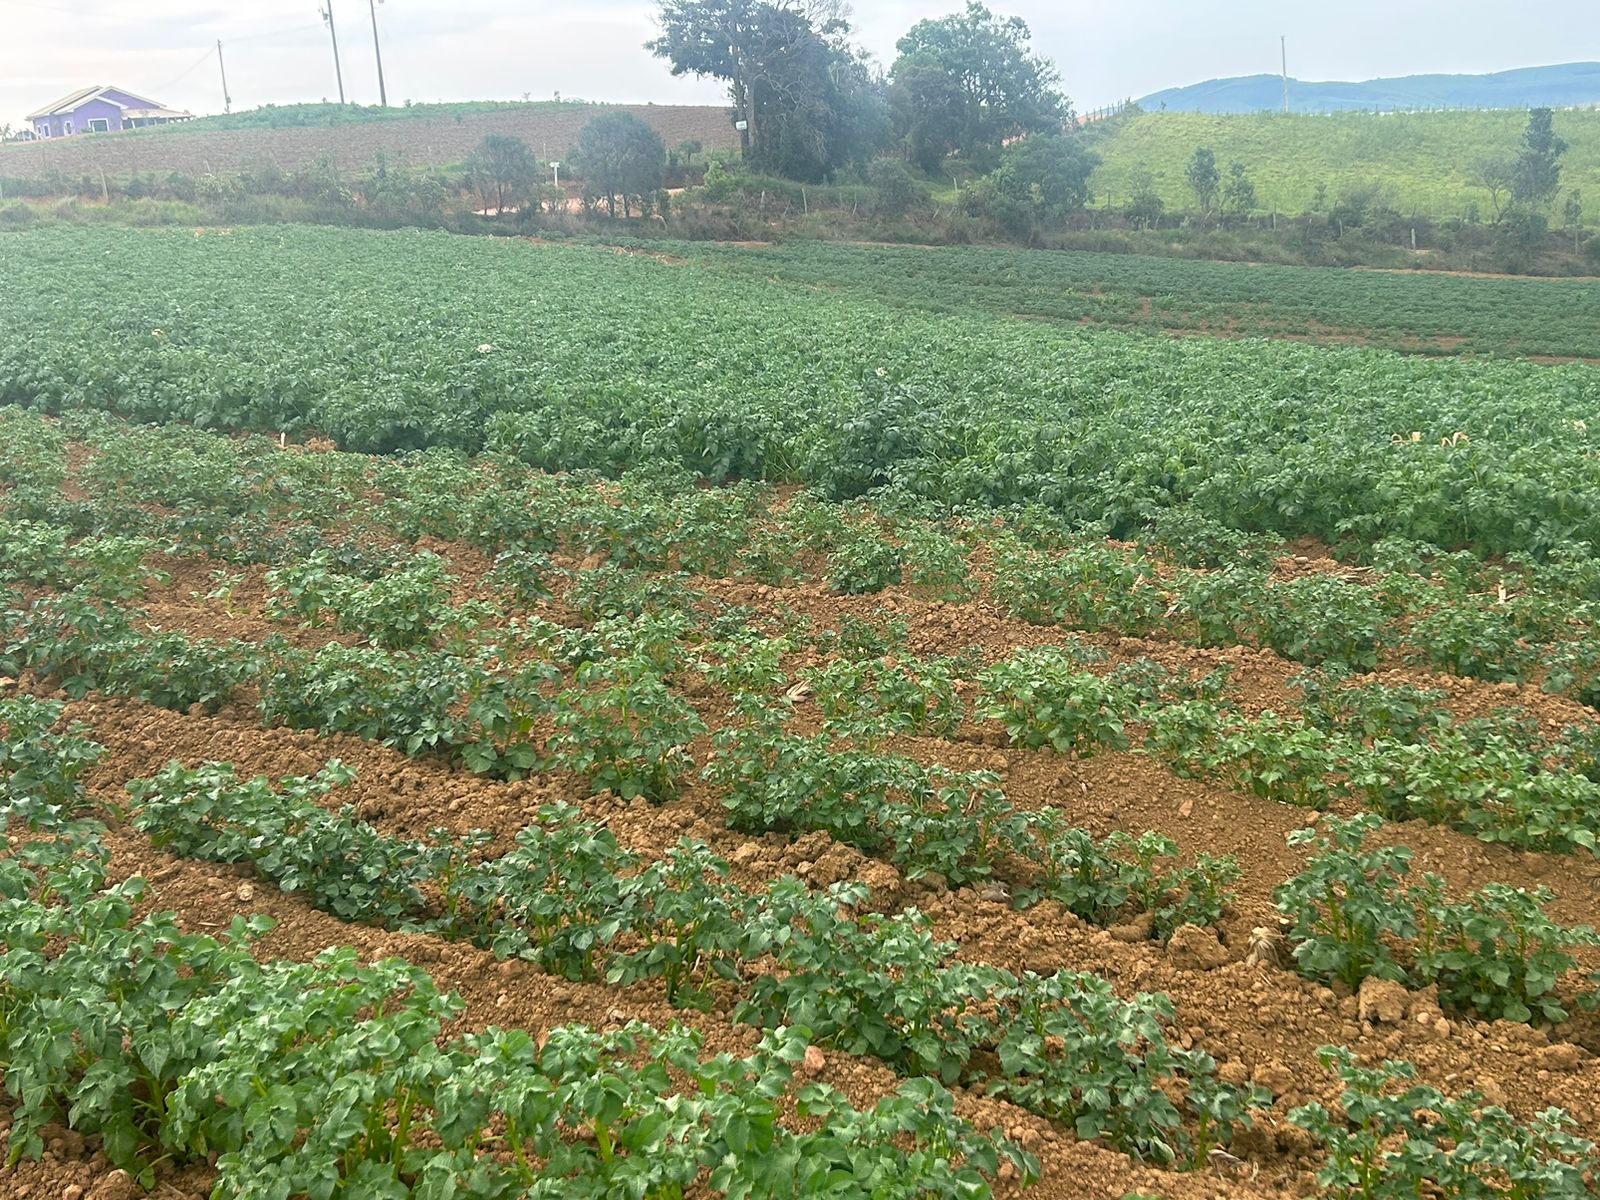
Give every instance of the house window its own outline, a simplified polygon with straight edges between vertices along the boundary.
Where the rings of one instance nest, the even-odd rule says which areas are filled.
[[[63,132],[64,136],[73,134],[74,130],[73,121],[69,119],[64,122]]]
[[[87,126],[87,132],[109,132],[109,120],[106,118],[93,118],[88,121]]]

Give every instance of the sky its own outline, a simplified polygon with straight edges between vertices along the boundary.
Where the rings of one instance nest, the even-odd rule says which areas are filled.
[[[1552,63],[1600,59],[1600,23],[1593,20],[1593,0],[1522,0],[1514,9],[1502,0],[1345,0],[1340,4],[1247,0],[990,0],[994,11],[1022,16],[1032,27],[1036,50],[1057,62],[1065,91],[1080,110],[1212,78],[1277,71],[1279,34],[1288,36],[1290,75],[1307,80],[1350,79],[1429,72],[1473,73]],[[368,0],[31,0],[0,0],[0,124],[13,123],[79,87],[110,83],[199,114],[223,110],[215,42],[220,38],[234,108],[337,98],[331,46],[318,4],[333,4],[348,98],[361,104],[378,102]],[[377,9],[390,102],[564,97],[642,103],[720,103],[725,95],[716,81],[676,78],[642,46],[653,34],[655,5],[643,0],[382,0]],[[963,0],[854,0],[857,39],[888,67],[896,39],[917,20],[955,11]]]

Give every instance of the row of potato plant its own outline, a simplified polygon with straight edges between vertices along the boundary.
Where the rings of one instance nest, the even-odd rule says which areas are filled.
[[[1209,1056],[1168,1046],[1165,1027],[1174,1014],[1164,996],[1118,997],[1097,977],[1069,972],[1040,976],[961,962],[954,943],[934,940],[928,920],[914,910],[887,916],[865,911],[866,890],[843,884],[819,894],[788,878],[763,893],[746,893],[727,878],[728,866],[700,843],[682,842],[659,861],[644,864],[571,808],[551,807],[518,836],[515,851],[485,859],[481,836],[394,839],[320,803],[348,774],[335,765],[316,779],[239,781],[225,765],[191,770],[172,765],[156,777],[129,784],[134,824],[175,853],[250,863],[264,876],[342,917],[471,937],[503,954],[527,955],[554,972],[621,983],[661,977],[674,1004],[706,1004],[715,980],[727,980],[742,993],[735,1016],[765,1029],[801,1025],[821,1042],[881,1058],[902,1073],[978,1085],[1134,1154],[1164,1161],[1201,1161],[1211,1146],[1226,1141],[1262,1097],[1220,1084]],[[747,972],[769,954],[782,970]],[[1162,1081],[1188,1098],[1169,1099]],[[982,1065],[998,1055],[999,1072]]]
[[[997,1134],[983,1136],[954,1115],[951,1095],[933,1079],[914,1078],[869,1109],[858,1110],[825,1084],[798,1084],[793,1072],[811,1034],[775,1026],[748,1058],[702,1056],[698,1034],[676,1025],[661,1033],[637,1023],[606,1032],[566,1025],[539,1036],[499,1029],[445,1037],[463,1008],[425,973],[395,958],[363,966],[349,949],[330,949],[308,964],[258,960],[251,947],[272,924],[266,917],[237,918],[222,937],[188,933],[168,913],[150,912],[144,880],[110,881],[102,827],[90,817],[80,777],[100,752],[82,725],[60,728],[61,704],[14,696],[0,701],[0,909],[8,934],[0,953],[0,1066],[13,1104],[12,1157],[42,1154],[48,1125],[61,1124],[98,1138],[108,1159],[149,1187],[161,1162],[211,1161],[219,1172],[215,1195],[251,1198],[363,1194],[427,1198],[676,1195],[693,1186],[739,1197],[833,1195],[843,1186],[931,1196],[985,1196],[1001,1165],[1025,1183],[1037,1175],[1037,1160]],[[785,1128],[786,1095],[810,1132]],[[346,846],[345,875],[363,857]],[[331,880],[335,867],[301,863]],[[310,840],[291,818],[283,832]]]
[[[98,439],[98,454],[77,473],[93,499],[67,502],[53,473],[20,471],[8,497],[17,547],[46,543],[0,566],[0,578],[75,583],[87,569],[108,589],[137,586],[138,562],[94,566],[106,553],[129,555],[141,543],[278,566],[284,611],[318,620],[395,645],[427,637],[426,613],[442,628],[485,614],[471,602],[460,611],[439,594],[438,560],[406,548],[421,537],[456,539],[506,557],[489,585],[501,606],[525,606],[554,588],[562,573],[541,556],[550,551],[603,557],[609,570],[735,575],[781,584],[804,579],[810,560],[836,562],[818,569],[842,591],[870,591],[900,580],[926,594],[966,598],[977,584],[968,556],[984,547],[992,597],[1021,618],[1085,630],[1182,636],[1206,645],[1260,644],[1301,662],[1368,669],[1386,656],[1493,680],[1529,680],[1587,701],[1600,677],[1600,649],[1589,614],[1600,595],[1593,559],[1572,548],[1492,567],[1470,555],[1389,539],[1362,550],[1374,564],[1361,575],[1273,579],[1261,543],[1208,520],[1162,512],[1143,545],[1171,561],[1162,572],[1147,558],[1084,537],[1047,511],[1007,510],[995,519],[880,501],[870,513],[799,498],[773,512],[764,493],[749,487],[709,493],[670,471],[642,471],[615,483],[582,476],[554,481],[507,460],[421,455],[392,465],[355,456],[286,454],[193,431],[127,430],[79,416],[76,432]],[[181,486],[152,478],[176,453],[190,478]],[[62,527],[91,534],[81,554],[63,542]],[[325,536],[339,518],[372,536]],[[373,572],[397,570],[411,580],[380,584]],[[314,586],[334,589],[320,603]]]
[[[145,627],[135,612],[78,589],[4,610],[5,658],[80,694],[95,688],[182,710],[197,703],[214,710],[247,681],[257,683],[265,723],[362,735],[412,754],[436,749],[457,755],[474,770],[512,777],[543,769],[572,770],[627,797],[669,798],[693,765],[685,748],[706,726],[663,676],[693,667],[684,640],[738,627],[738,616],[706,626],[673,609],[639,619],[601,618],[587,634],[535,618],[492,634],[496,643],[402,650],[328,645],[315,653],[276,643],[218,642]],[[1314,684],[1302,716],[1243,718],[1215,699],[1217,687],[1163,677],[1136,664],[1107,674],[1093,673],[1094,655],[1071,644],[1064,649],[1030,648],[979,672],[959,662],[840,663],[808,673],[829,734],[868,744],[899,734],[950,735],[962,718],[955,674],[976,674],[981,691],[976,715],[999,719],[1015,744],[1088,754],[1100,747],[1123,748],[1132,722],[1145,725],[1145,746],[1183,774],[1222,778],[1267,798],[1316,807],[1346,795],[1391,819],[1424,819],[1525,849],[1594,850],[1600,781],[1490,722],[1451,722],[1433,705],[1427,719],[1353,730],[1332,687]],[[737,730],[724,734],[725,751],[752,736]],[[745,762],[775,754],[746,745]]]
[[[214,1195],[244,1199],[349,1195],[503,1198],[680,1194],[693,1187],[739,1197],[835,1195],[842,1184],[944,1198],[985,1196],[1002,1161],[1029,1180],[1038,1164],[1011,1142],[978,1133],[953,1114],[951,1095],[931,1079],[915,1079],[870,1109],[858,1110],[825,1084],[793,1085],[808,1036],[802,1029],[775,1028],[749,1057],[703,1056],[698,1035],[679,1026],[660,1032],[636,1023],[608,1032],[568,1025],[534,1036],[505,1028],[445,1037],[462,1007],[425,973],[395,958],[363,966],[351,950],[328,950],[309,963],[257,962],[250,947],[271,922],[238,917],[223,937],[187,933],[167,914],[133,915],[146,898],[142,881],[106,882],[106,853],[91,840],[59,838],[27,844],[0,860],[0,901],[9,935],[0,956],[0,1061],[15,1108],[10,1137],[13,1156],[42,1154],[45,1126],[59,1123],[100,1139],[107,1159],[152,1187],[158,1162],[214,1161],[218,1176]],[[785,1129],[785,1095],[810,1131]]]
[[[1313,827],[1292,832],[1289,844],[1314,850],[1303,869],[1275,890],[1275,903],[1286,922],[1296,968],[1309,978],[1336,981],[1354,989],[1368,976],[1398,981],[1414,988],[1437,987],[1441,1004],[1450,1011],[1521,1022],[1556,1023],[1566,1019],[1578,962],[1572,951],[1600,946],[1600,934],[1589,926],[1564,927],[1543,911],[1554,894],[1544,887],[1531,891],[1496,882],[1456,901],[1447,896],[1442,878],[1430,872],[1413,879],[1411,850],[1403,845],[1369,846],[1368,839],[1383,827],[1379,817],[1367,813],[1345,820],[1327,814]],[[1600,1007],[1600,973],[1596,971],[1578,991],[1577,1001],[1586,1008]]]

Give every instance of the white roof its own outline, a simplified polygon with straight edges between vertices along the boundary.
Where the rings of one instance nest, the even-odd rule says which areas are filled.
[[[170,115],[172,110],[165,109],[158,102],[112,85],[94,85],[71,93],[45,108],[28,115],[27,120],[35,120],[75,110],[91,100],[105,98],[105,93],[113,91],[132,98],[146,105],[147,109],[158,115]],[[120,108],[127,107],[114,100],[106,101]],[[150,115],[144,110],[135,110],[141,115]]]

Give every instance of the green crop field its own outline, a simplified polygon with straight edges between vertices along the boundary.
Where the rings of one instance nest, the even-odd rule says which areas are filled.
[[[9,1195],[428,1200],[1078,1200],[1085,1195],[1245,1200],[1444,1196],[1583,1200],[1600,1171],[1600,932],[1592,927],[1600,831],[1600,367],[1079,326],[1081,296],[1170,287],[1175,311],[1262,324],[1365,319],[1351,275],[1262,275],[1257,308],[1243,279],[1086,258],[809,247],[657,255],[598,245],[289,226],[197,231],[45,227],[0,237],[0,1179]],[[1449,284],[1440,309],[1501,349],[1534,333],[1487,319],[1509,292]],[[1403,312],[1413,293],[1371,292],[1369,324],[1401,339],[1442,329]],[[1529,291],[1552,339],[1573,293]]]
[[[1059,252],[971,247],[923,248],[792,242],[763,246],[638,242],[632,247],[681,259],[728,274],[838,291],[897,307],[939,312],[977,311],[1117,328],[1348,341],[1435,354],[1590,356],[1600,355],[1600,280],[1539,280],[1244,264],[1069,251]]]
[[[1468,185],[1469,168],[1475,158],[1493,154],[1514,155],[1527,118],[1522,109],[1379,115],[1362,113],[1318,115],[1148,113],[1134,116],[1095,146],[1104,160],[1091,181],[1098,203],[1126,203],[1135,175],[1147,171],[1169,207],[1189,210],[1196,203],[1185,182],[1185,166],[1196,147],[1209,146],[1224,173],[1234,160],[1246,164],[1262,209],[1295,214],[1311,210],[1318,184],[1325,184],[1330,202],[1346,187],[1380,182],[1394,189],[1396,207],[1435,219],[1464,216],[1473,203],[1486,220],[1492,214],[1487,193]],[[1570,145],[1562,161],[1563,186],[1600,195],[1600,110],[1574,110],[1555,113],[1554,128]]]
[[[103,407],[138,419],[327,435],[353,450],[501,446],[545,467],[611,470],[669,460],[700,476],[803,481],[844,497],[890,481],[950,503],[1044,502],[1078,521],[1102,521],[1123,532],[1166,505],[1197,500],[1226,524],[1335,538],[1354,528],[1503,551],[1600,537],[1600,496],[1588,435],[1572,424],[1600,418],[1600,371],[1512,362],[1448,362],[1281,342],[1159,338],[1029,323],[983,313],[921,314],[846,290],[830,295],[588,247],[559,247],[416,232],[376,233],[286,227],[217,233],[41,230],[0,241],[10,339],[0,349],[0,400],[47,408]],[[1463,478],[1514,507],[1461,505]],[[1471,439],[1464,454],[1435,453],[1441,438]],[[123,297],[114,311],[92,301],[99,288]]]

